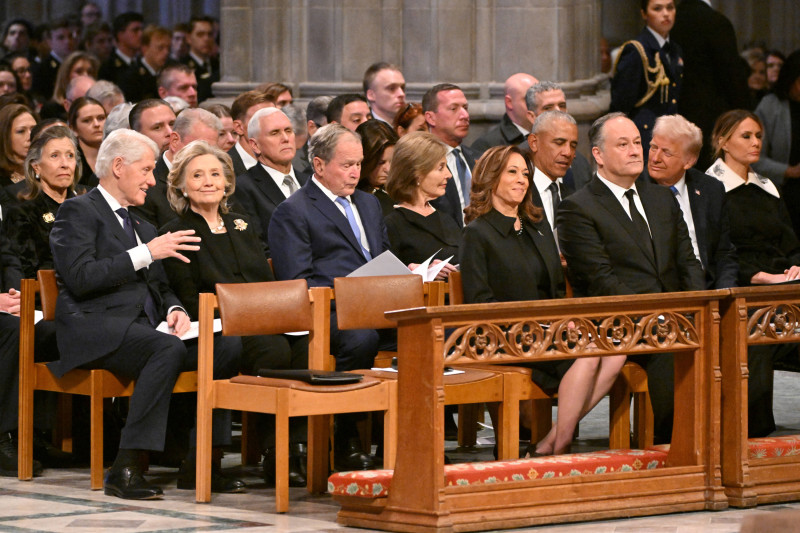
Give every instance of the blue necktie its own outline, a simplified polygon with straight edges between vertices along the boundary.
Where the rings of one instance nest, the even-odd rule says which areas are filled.
[[[371,256],[368,250],[363,245],[361,241],[361,234],[349,201],[345,198],[341,197],[337,197],[335,201],[340,205],[344,207],[347,220],[364,255],[367,260],[371,260]]]
[[[123,220],[123,227],[128,237],[130,242],[129,244],[132,248],[137,246],[138,243],[129,212],[124,208],[120,208],[115,211]],[[159,314],[152,296],[149,289],[149,283],[144,305],[144,310],[149,322],[154,328],[159,324]]]
[[[669,187],[669,188],[676,197],[680,194],[679,193],[677,189],[674,185],[670,186]]]
[[[452,151],[455,157],[456,167],[464,201],[464,206],[469,205],[470,201],[471,175],[470,177],[466,164],[461,156],[460,148],[456,148]]]

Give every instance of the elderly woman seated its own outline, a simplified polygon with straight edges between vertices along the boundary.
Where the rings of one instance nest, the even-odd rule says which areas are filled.
[[[180,216],[161,227],[161,233],[192,230],[201,238],[199,250],[186,252],[188,263],[172,258],[165,260],[164,264],[171,286],[191,317],[198,314],[199,292],[214,292],[216,283],[237,283],[275,281],[263,246],[254,227],[244,215],[230,212],[227,203],[236,186],[231,159],[224,151],[203,141],[193,141],[176,154],[168,180],[169,186],[167,194],[170,204]],[[308,369],[308,340],[306,335],[263,335],[242,338],[242,373],[256,374],[259,369]],[[305,456],[306,428],[305,419],[296,418],[291,425],[290,486],[305,486]],[[274,416],[263,415],[265,422],[259,425],[264,429],[264,475],[267,482],[274,482]]]

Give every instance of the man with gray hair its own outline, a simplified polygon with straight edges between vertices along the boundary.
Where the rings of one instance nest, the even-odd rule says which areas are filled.
[[[533,123],[538,115],[551,110],[558,110],[567,113],[567,100],[561,85],[551,81],[541,81],[530,87],[525,96],[527,111],[527,118]],[[584,155],[576,151],[572,165],[564,176],[562,182],[571,190],[581,189],[592,178],[592,167]],[[525,153],[529,153],[529,144],[527,139],[517,146]]]
[[[104,126],[104,134],[103,139],[107,138],[110,133],[119,129],[130,129],[129,116],[131,110],[134,106],[130,103],[124,102],[117,105],[108,113]]]
[[[239,204],[244,212],[250,216],[256,230],[264,243],[268,245],[268,230],[271,217],[277,206],[307,182],[307,177],[292,167],[292,162],[295,156],[295,135],[293,127],[285,113],[276,107],[268,107],[255,112],[248,126],[249,143],[259,162],[237,178],[234,200]]]
[[[47,102],[42,106],[41,115],[42,119],[53,118],[58,118],[67,123],[68,112],[72,102],[86,95],[87,91],[97,82],[93,77],[86,75],[82,75],[74,78],[69,81],[65,90],[65,98],[62,106],[54,101]]]
[[[313,98],[309,103],[306,109],[306,128],[308,140],[298,149],[292,166],[301,173],[310,175],[312,171],[308,156],[308,144],[311,138],[317,130],[328,123],[326,115],[328,106],[334,97],[325,95]]]
[[[104,493],[126,499],[157,499],[163,496],[162,490],[144,479],[141,468],[146,462],[148,452],[163,450],[173,386],[180,372],[196,367],[196,344],[187,346],[179,338],[190,328],[190,319],[170,288],[160,260],[171,256],[187,262],[183,252],[198,250],[199,239],[192,230],[157,235],[156,228],[129,212],[130,207],[143,204],[147,190],[155,184],[152,172],[158,152],[155,143],[137,132],[123,129],[112,132],[100,147],[96,165],[99,185],[87,193],[64,202],[59,209],[51,234],[53,257],[60,284],[55,322],[60,359],[52,369],[58,377],[75,368],[105,369],[136,383],[115,461],[105,477]],[[241,345],[240,340],[225,338],[221,349],[215,348],[215,364],[229,375],[236,373]],[[163,320],[170,333],[162,333],[155,329]]]
[[[122,91],[118,86],[111,82],[106,80],[99,80],[86,92],[86,96],[94,99],[101,103],[107,114],[118,105],[126,101]]]
[[[334,278],[346,276],[390,248],[379,201],[372,195],[357,189],[363,152],[359,135],[339,124],[330,124],[319,129],[310,140],[309,155],[314,171],[313,175],[300,190],[278,205],[273,214],[268,229],[269,242],[276,279],[305,279],[310,287],[319,286],[332,287]],[[377,330],[338,330],[335,310],[331,312],[331,351],[335,357],[337,371],[371,368],[382,340]],[[362,451],[352,419],[337,420],[335,460],[337,469],[359,470],[372,468],[372,458]]]
[[[481,153],[494,146],[517,145],[524,141],[531,129],[533,121],[529,116],[525,98],[529,88],[538,83],[537,79],[530,74],[522,73],[516,73],[506,79],[504,86],[504,98],[505,112],[499,124],[491,128],[472,144],[471,148]]]
[[[637,179],[643,170],[643,159],[641,137],[635,124],[622,113],[610,113],[596,120],[589,132],[592,153],[597,164],[597,172],[588,184],[562,201],[556,217],[560,249],[566,259],[575,296],[603,296],[701,290],[705,288],[705,274],[692,249],[692,244],[680,209],[669,190]],[[647,372],[654,414],[655,438],[657,443],[669,442],[672,434],[673,411],[672,360],[660,354],[639,360]]]
[[[167,186],[167,177],[172,167],[172,161],[176,153],[182,148],[194,140],[203,140],[215,147],[222,127],[220,119],[208,111],[197,108],[184,110],[175,120],[169,143],[162,156],[158,158],[154,171],[156,185],[147,191],[147,198],[143,205],[134,207],[134,211],[140,216],[158,228],[177,216],[170,206],[166,196]]]

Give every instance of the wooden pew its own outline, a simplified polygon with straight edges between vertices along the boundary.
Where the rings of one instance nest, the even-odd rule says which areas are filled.
[[[723,483],[730,505],[738,507],[750,507],[760,504],[800,499],[800,455],[791,443],[774,442],[780,439],[748,439],[748,384],[747,348],[753,344],[800,343],[800,286],[795,285],[749,287],[730,289],[731,297],[724,302],[721,333],[722,407],[722,451]],[[774,447],[782,444],[789,449],[776,456]]]
[[[722,487],[719,462],[719,424],[718,301],[727,291],[700,292],[424,308],[386,313],[399,324],[399,362],[398,403],[403,406],[399,413],[397,460],[387,497],[356,497],[338,493],[334,497],[343,506],[338,515],[339,524],[395,531],[467,531],[519,527],[541,524],[724,508],[728,506]],[[441,374],[443,366],[558,359],[621,354],[655,354],[673,352],[675,365],[675,428],[664,468],[553,477],[519,476],[477,484],[446,483],[442,434],[444,397]],[[450,327],[456,330],[445,338]]]

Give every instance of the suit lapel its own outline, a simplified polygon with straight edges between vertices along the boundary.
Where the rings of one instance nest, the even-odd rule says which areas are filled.
[[[689,171],[686,172],[686,183],[695,231],[695,235],[699,252],[701,256],[704,268],[709,264],[707,254],[708,244],[706,241],[707,232],[705,216],[702,214],[706,212],[706,196],[701,194],[701,189],[698,182],[692,177]]]
[[[363,226],[370,249],[370,255],[375,258],[382,249],[382,237],[377,230],[380,225],[374,220],[368,219],[369,209],[367,205],[367,200],[371,195],[362,191],[356,190],[351,197],[353,201],[358,209],[360,218]],[[359,251],[361,249],[359,244]]]
[[[555,297],[555,288],[560,285],[563,278],[563,272],[553,270],[553,261],[547,261],[551,257],[559,257],[559,252],[555,244],[554,237],[545,218],[539,223],[534,225],[526,224],[524,226],[526,231],[530,235],[545,266],[549,277],[551,290],[550,298]]]
[[[120,243],[124,250],[129,248],[129,237],[120,223],[119,220],[98,189],[92,189],[89,194],[92,201],[100,216],[108,225],[111,232]]]
[[[645,243],[641,242],[636,233],[632,221],[610,189],[597,178],[596,178],[587,186],[591,186],[593,193],[598,196],[600,205],[614,218],[627,234],[631,240],[642,252],[646,256],[653,266],[655,266],[655,261],[653,255],[653,251],[647,249]],[[649,216],[647,220],[652,220]]]
[[[266,196],[273,204],[278,205],[286,198],[283,193],[268,172],[263,167],[260,163],[257,163],[253,169],[251,169],[251,175],[256,185]]]
[[[363,255],[360,244],[356,240],[355,236],[345,216],[323,192],[319,188],[315,183],[309,181],[304,188],[316,209],[334,224],[340,232],[359,254]],[[369,241],[369,232],[367,232],[367,237]]]
[[[671,229],[662,227],[662,225],[657,223],[659,218],[657,210],[656,200],[652,194],[653,189],[645,184],[637,184],[637,191],[642,202],[650,230],[652,242],[652,251],[648,256],[652,258],[654,267],[658,268],[658,265],[667,261],[662,261],[661,254],[666,251],[659,245],[665,242],[669,235]]]

